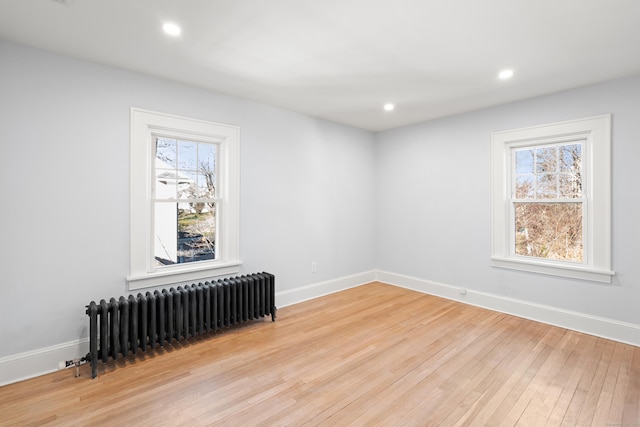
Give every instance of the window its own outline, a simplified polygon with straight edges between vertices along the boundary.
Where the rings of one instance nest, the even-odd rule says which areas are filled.
[[[612,275],[610,253],[610,115],[602,116],[529,128],[493,133],[492,139],[492,266],[609,283]]]
[[[239,263],[239,131],[237,127],[142,110],[133,108],[131,114],[131,268],[128,279],[130,290],[185,281],[197,280],[213,276],[238,272]]]

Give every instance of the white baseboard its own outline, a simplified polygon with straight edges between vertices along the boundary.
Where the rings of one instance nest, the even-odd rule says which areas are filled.
[[[278,307],[283,307],[362,285],[376,281],[421,292],[504,313],[629,344],[640,347],[640,325],[631,324],[614,320],[532,303],[467,289],[465,294],[460,294],[461,288],[449,285],[389,272],[373,270],[276,293],[276,302]],[[89,350],[88,338],[0,358],[0,386],[1,386],[57,371],[59,362],[84,357]]]
[[[88,338],[81,340],[77,340],[10,356],[2,358],[0,358],[0,386],[25,380],[53,372],[59,369],[59,363],[64,361],[78,359],[83,357],[88,353],[89,349]]]
[[[633,324],[558,308],[467,289],[464,294],[459,293],[462,288],[403,275],[382,271],[376,271],[376,280],[385,283],[449,299],[476,306],[580,332],[640,347],[640,325]]]
[[[375,281],[376,279],[376,271],[370,271],[353,275],[343,277],[305,286],[282,292],[276,292],[276,306],[283,307],[312,299],[358,286]]]

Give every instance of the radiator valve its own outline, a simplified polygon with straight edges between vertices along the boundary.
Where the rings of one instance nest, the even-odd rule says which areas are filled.
[[[60,363],[60,367],[61,369],[65,369],[73,366],[76,368],[75,372],[75,376],[76,378],[80,377],[80,373],[79,369],[80,365],[81,365],[87,362],[86,358],[80,358],[82,359],[77,359],[69,360]]]

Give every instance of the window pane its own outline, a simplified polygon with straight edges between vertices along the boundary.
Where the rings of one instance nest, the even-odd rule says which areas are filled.
[[[189,141],[184,141],[180,140],[182,141],[178,141],[178,169],[197,170],[197,143]]]
[[[177,180],[175,170],[159,169],[154,170],[156,174],[155,187],[155,199],[172,199],[176,198],[176,188]]]
[[[216,166],[216,156],[217,146],[213,144],[200,143],[198,147],[198,169],[204,171],[215,172]]]
[[[175,168],[176,164],[176,142],[174,139],[164,138],[156,138],[156,167],[165,168]]]
[[[582,198],[582,144],[568,144],[560,147],[560,168],[562,172],[559,176],[559,189],[560,197],[573,198]]]
[[[515,253],[518,255],[559,260],[583,262],[582,216],[582,203],[515,203]]]
[[[178,214],[178,263],[184,263],[198,261],[215,259],[215,210],[203,203],[197,203],[191,212],[180,210]]]
[[[558,192],[560,197],[565,198],[582,198],[582,193],[581,176],[572,174],[559,174],[558,178],[559,182],[559,188]]]
[[[173,203],[154,203],[154,256],[156,265],[164,265],[175,264],[177,260],[177,204]]]
[[[191,172],[179,171],[180,176],[180,180],[178,182],[178,199],[192,199],[197,197],[196,185],[197,179],[197,173]]]
[[[557,168],[557,159],[556,155],[557,151],[557,147],[548,147],[544,148],[539,148],[535,150],[536,160],[536,173],[548,173],[555,172]]]
[[[562,172],[572,172],[576,173],[581,170],[582,148],[582,144],[572,144],[568,145],[560,146],[560,166]]]
[[[216,178],[214,173],[206,171],[198,174],[198,198],[215,198],[215,190]]]
[[[534,163],[534,150],[530,149],[524,150],[516,150],[515,155],[515,173],[519,175],[520,174],[532,174],[534,171],[533,165]]]
[[[519,199],[528,198],[534,198],[535,191],[534,175],[521,175],[516,177],[515,197]]]
[[[215,214],[215,208],[203,203],[186,204],[182,203],[155,203],[154,210],[154,229],[155,233],[154,246],[154,254],[156,265],[170,265],[215,259],[216,225]]]
[[[544,174],[538,174],[536,184],[536,198],[541,199],[548,199],[557,197],[557,189],[556,174]]]

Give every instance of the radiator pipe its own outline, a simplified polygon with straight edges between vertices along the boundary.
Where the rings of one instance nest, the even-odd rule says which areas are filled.
[[[78,359],[68,360],[64,362],[65,364],[64,369],[66,369],[73,366],[76,368],[75,376],[76,378],[80,377],[79,367],[89,361],[89,357],[83,357]]]

